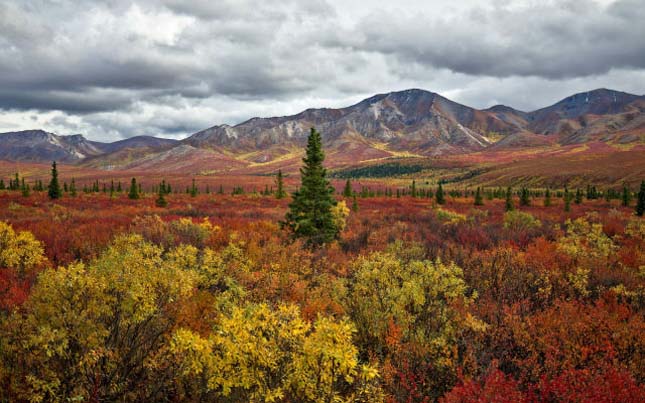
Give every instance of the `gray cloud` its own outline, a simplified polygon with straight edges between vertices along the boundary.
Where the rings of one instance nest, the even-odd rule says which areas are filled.
[[[364,2],[341,0],[212,1],[146,0],[133,2],[124,0],[10,0],[0,3],[0,131],[35,127],[64,133],[81,132],[94,139],[109,140],[144,134],[180,137],[217,123],[236,123],[253,116],[286,115],[310,107],[341,107],[376,93],[416,87],[439,92],[459,102],[482,108],[500,102],[524,109],[542,107],[572,93],[598,87],[608,87],[630,92],[645,93],[645,9],[639,0],[518,2],[444,1],[401,0],[397,5],[385,0],[374,0],[368,8]]]
[[[512,76],[535,76],[550,79],[562,79],[604,74],[615,68],[645,68],[645,8],[640,0],[621,0],[606,7],[589,0],[578,1],[546,2],[511,8],[504,4],[487,9],[473,9],[468,13],[440,17],[429,13],[393,16],[389,13],[379,11],[364,19],[358,26],[359,40],[348,41],[358,48],[389,54],[403,61],[417,63],[436,68],[445,68],[455,72],[477,76],[507,77]]]

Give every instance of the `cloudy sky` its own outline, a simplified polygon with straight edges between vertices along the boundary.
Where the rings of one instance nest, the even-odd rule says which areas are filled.
[[[215,124],[235,124],[254,116],[289,115],[310,107],[345,107],[373,94],[412,88],[425,88],[467,105],[483,108],[502,103],[527,111],[546,106],[577,92],[603,87],[644,95],[645,89],[645,0],[536,0],[532,1],[354,0],[141,0],[3,0],[0,4],[0,131],[40,128],[60,134],[81,133],[94,140],[112,141],[137,135],[151,135],[180,138]]]

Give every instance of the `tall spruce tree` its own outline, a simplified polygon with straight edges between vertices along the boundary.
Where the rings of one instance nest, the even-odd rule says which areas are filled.
[[[347,197],[347,198],[352,197],[353,193],[350,179],[348,178],[345,185],[342,196]]]
[[[164,186],[160,186],[158,192],[158,197],[155,202],[155,203],[157,207],[164,208],[168,206],[168,204],[165,198],[166,191],[165,187],[165,183]]]
[[[520,188],[520,206],[529,206],[530,204],[530,194],[529,190],[525,187]]]
[[[336,225],[332,212],[332,207],[336,205],[336,201],[333,197],[335,190],[326,178],[326,171],[322,164],[325,157],[322,148],[321,134],[311,127],[306,150],[306,154],[303,160],[304,165],[301,169],[301,187],[293,193],[293,200],[289,205],[289,209],[282,225],[288,228],[295,238],[305,238],[308,246],[319,246],[332,241],[338,237],[339,229]]]
[[[195,182],[195,181],[194,177],[192,180],[192,184],[189,193],[191,197],[196,197],[198,193],[198,189]]]
[[[626,207],[630,205],[631,199],[631,191],[627,185],[628,184],[624,184],[623,187],[621,199],[622,205]]]
[[[74,177],[73,179],[72,177],[71,183],[69,189],[70,195],[73,197],[77,196],[77,190]]]
[[[445,204],[445,197],[443,189],[442,184],[443,183],[439,182],[437,190],[435,194],[435,196],[437,204],[441,205]]]
[[[581,204],[583,200],[583,195],[582,191],[578,188],[576,191],[574,201],[577,205]]]
[[[281,169],[279,169],[276,178],[276,188],[277,188],[275,197],[277,198],[275,199],[282,199],[286,197],[286,193],[284,189],[283,175]]]
[[[480,187],[477,187],[474,198],[474,205],[476,206],[480,206],[484,205]]]
[[[21,188],[21,192],[23,197],[29,197],[31,192],[30,193],[30,188],[29,184],[25,182],[24,176],[22,179]]]
[[[58,179],[58,175],[57,168],[55,160],[52,164],[51,175],[51,179],[48,188],[48,195],[50,199],[59,199],[62,195],[62,191]]]
[[[140,198],[139,191],[135,177],[131,179],[131,184],[128,195],[129,199],[131,199],[135,200]]]
[[[549,188],[547,187],[544,198],[544,206],[547,207],[551,206],[551,193]]]
[[[636,215],[641,217],[644,215],[645,211],[645,181],[642,181],[640,187],[637,198]]]
[[[508,187],[506,192],[505,205],[505,211],[512,211],[515,209],[513,201],[513,197],[512,188]]]

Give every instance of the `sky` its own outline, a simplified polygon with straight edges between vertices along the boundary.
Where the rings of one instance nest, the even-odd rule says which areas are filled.
[[[140,0],[3,0],[0,4],[0,132],[41,129],[63,135],[80,133],[93,140],[112,141],[139,135],[181,138],[214,125],[239,123],[249,118],[290,115],[312,107],[346,107],[374,94],[416,88],[437,92],[455,101],[480,109],[502,103],[526,111],[545,107],[569,95],[598,88],[609,88],[642,95],[645,89],[645,0],[534,0],[530,1],[418,0],[262,0]]]

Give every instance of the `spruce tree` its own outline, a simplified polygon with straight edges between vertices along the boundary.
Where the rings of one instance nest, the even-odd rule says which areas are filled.
[[[52,164],[51,174],[51,178],[48,189],[48,194],[50,199],[58,199],[62,196],[62,191],[59,184],[58,178],[58,174],[55,160]]]
[[[165,198],[165,194],[166,190],[165,191],[165,186],[160,186],[159,189],[158,193],[158,197],[155,202],[156,206],[161,208],[165,208],[168,204]]]
[[[551,206],[551,193],[549,188],[547,188],[545,193],[544,202],[544,206],[547,207]]]
[[[5,190],[5,184],[3,179],[0,179],[0,190]]]
[[[520,205],[523,206],[529,206],[530,204],[530,195],[529,191],[526,187],[522,187],[520,191]]]
[[[480,206],[484,205],[480,187],[477,187],[474,198],[474,205],[476,206]]]
[[[582,191],[578,188],[579,189],[576,189],[575,197],[574,201],[577,205],[581,204],[583,199],[583,195]]]
[[[21,193],[23,197],[29,197],[30,195],[30,188],[28,184],[25,181],[24,177],[22,178],[21,189]]]
[[[281,170],[278,170],[278,172],[276,178],[276,185],[277,189],[276,194],[276,199],[282,199],[286,197],[286,193],[284,189],[283,175]]]
[[[15,179],[12,183],[11,181],[10,189],[13,190],[18,190],[20,186],[20,182],[19,175],[18,173],[15,173]]]
[[[131,179],[131,184],[128,195],[129,199],[131,199],[135,200],[140,198],[139,191],[135,177]]]
[[[645,181],[642,181],[640,187],[637,198],[636,215],[642,217],[645,212]]]
[[[416,184],[415,180],[413,180],[411,186],[411,197],[416,198],[418,196],[417,191]]]
[[[282,225],[288,228],[295,238],[306,238],[307,246],[318,246],[332,241],[338,237],[339,229],[334,222],[331,208],[336,205],[336,201],[333,197],[335,190],[326,178],[326,171],[322,164],[325,157],[322,148],[321,135],[312,127],[308,140],[305,157],[303,161],[304,165],[301,169],[301,187],[293,193],[293,200],[289,205],[289,209]]]
[[[565,185],[564,196],[564,211],[566,212],[570,212],[571,208],[571,196],[569,191],[567,187]]]
[[[445,197],[441,182],[439,182],[437,190],[435,194],[436,202],[437,204],[441,205],[445,204]]]
[[[628,186],[625,183],[623,186],[621,201],[622,199],[622,206],[626,207],[630,205],[631,199],[631,191]]]
[[[343,196],[348,198],[352,196],[353,193],[351,183],[349,178],[348,178],[345,185],[343,192]]]
[[[354,212],[358,212],[359,207],[357,201],[356,195],[354,193],[353,197],[352,210]]]
[[[198,191],[195,183],[195,179],[193,177],[192,181],[192,185],[189,192],[191,197],[196,197],[198,193]]]
[[[513,211],[515,208],[513,203],[513,199],[512,188],[508,187],[506,192],[505,205],[505,211]]]
[[[71,196],[74,197],[77,195],[77,191],[75,183],[75,179],[73,177],[70,184],[69,191]]]

